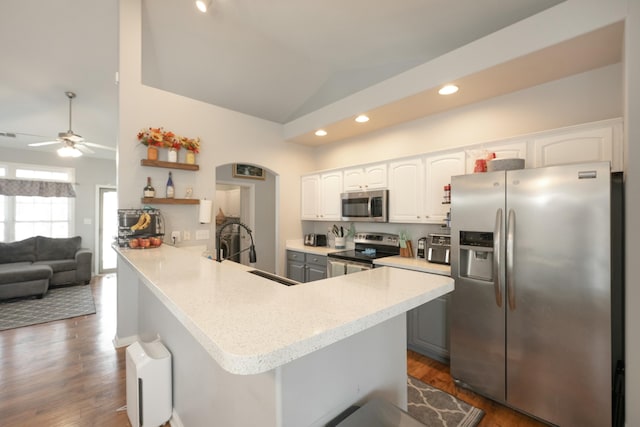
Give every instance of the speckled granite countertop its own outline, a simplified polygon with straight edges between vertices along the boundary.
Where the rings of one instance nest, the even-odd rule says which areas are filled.
[[[195,255],[192,251],[163,245],[158,248],[143,250],[115,248],[123,260],[136,271],[142,281],[203,346],[223,369],[235,374],[255,374],[271,370],[394,317],[453,290],[454,282],[449,277],[401,269],[384,267],[357,273],[288,287],[246,272],[252,268],[229,261],[220,263]]]

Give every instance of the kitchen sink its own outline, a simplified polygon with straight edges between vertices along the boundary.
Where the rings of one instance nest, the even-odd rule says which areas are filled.
[[[279,276],[274,274],[259,270],[250,270],[249,273],[280,283],[280,284],[288,286],[298,285],[300,282],[295,281],[290,279]]]

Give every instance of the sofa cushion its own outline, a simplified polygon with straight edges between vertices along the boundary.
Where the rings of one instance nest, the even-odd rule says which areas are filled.
[[[0,285],[31,281],[42,279],[49,279],[52,275],[52,269],[46,265],[27,264],[29,265],[13,263],[15,264],[9,264],[3,265],[0,269]]]
[[[35,254],[36,238],[32,237],[23,240],[10,243],[0,243],[0,263],[27,262],[34,262],[36,259]]]
[[[40,236],[36,236],[36,261],[47,260],[74,259],[76,252],[80,249],[81,243],[81,237],[79,236],[68,238],[51,238]]]
[[[37,261],[32,265],[43,265],[48,266],[52,269],[53,273],[65,271],[74,271],[77,267],[77,263],[75,259],[64,259],[62,260],[55,260]]]

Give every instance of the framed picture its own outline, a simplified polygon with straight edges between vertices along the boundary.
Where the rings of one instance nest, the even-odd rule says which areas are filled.
[[[265,174],[264,169],[256,166],[244,164],[233,164],[233,174],[232,172],[233,177],[240,178],[254,179],[265,180]]]

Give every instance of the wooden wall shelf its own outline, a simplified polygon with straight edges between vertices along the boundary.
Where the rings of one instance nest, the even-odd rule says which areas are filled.
[[[171,204],[198,205],[201,201],[198,199],[188,199],[166,198],[142,198],[141,201],[146,204]]]
[[[195,171],[199,170],[199,165],[195,164],[191,164],[174,162],[161,161],[157,160],[141,159],[141,165],[144,166],[159,167],[163,168],[178,169]]]

